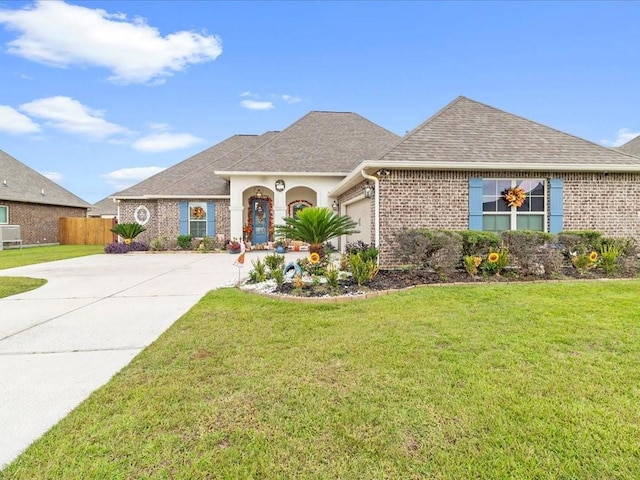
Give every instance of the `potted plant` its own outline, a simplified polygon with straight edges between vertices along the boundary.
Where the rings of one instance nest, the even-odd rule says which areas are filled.
[[[237,254],[241,252],[241,245],[239,241],[235,239],[231,241],[227,244],[227,249],[230,254]]]
[[[286,252],[285,243],[283,239],[280,238],[275,241],[275,247],[276,253],[282,254]]]

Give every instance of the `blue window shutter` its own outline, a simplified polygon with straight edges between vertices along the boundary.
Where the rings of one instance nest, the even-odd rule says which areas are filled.
[[[549,180],[549,229],[550,233],[560,233],[563,229],[563,180],[555,178]]]
[[[208,236],[213,236],[216,234],[215,223],[215,202],[207,202],[207,213],[206,211],[207,217],[207,226],[206,231]]]
[[[189,217],[188,206],[188,202],[184,201],[179,203],[179,230],[181,235],[185,235],[188,234],[188,225]]]
[[[482,230],[483,228],[483,182],[482,178],[469,178],[469,211],[468,230]]]

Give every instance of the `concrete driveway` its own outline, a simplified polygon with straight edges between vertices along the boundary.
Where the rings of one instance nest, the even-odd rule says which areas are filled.
[[[39,289],[0,300],[0,450],[0,468],[13,460],[27,447],[121,369],[212,289],[231,285],[239,279],[239,269],[233,265],[238,256],[226,254],[129,254],[125,255],[98,255],[10,269],[0,270],[0,276],[24,276],[47,279],[48,283]],[[252,252],[247,254],[244,268],[240,272],[243,278],[251,268],[251,261],[266,254]],[[301,254],[287,254],[287,262]]]

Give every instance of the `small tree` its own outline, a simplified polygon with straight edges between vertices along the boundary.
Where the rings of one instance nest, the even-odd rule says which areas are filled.
[[[124,223],[115,225],[110,231],[116,234],[123,238],[125,244],[130,244],[134,238],[146,230],[145,227],[137,223]]]
[[[344,235],[354,234],[360,232],[356,229],[357,225],[349,216],[337,216],[331,209],[323,207],[310,207],[297,211],[297,217],[288,217],[284,218],[285,225],[276,225],[276,234],[280,237],[306,242],[310,244],[310,253],[318,253],[321,257],[325,257],[324,246],[325,243],[334,238]]]

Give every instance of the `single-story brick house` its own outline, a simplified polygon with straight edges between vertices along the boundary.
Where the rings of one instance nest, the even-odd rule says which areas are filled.
[[[49,179],[4,152],[0,150],[0,225],[19,225],[23,245],[54,244],[59,242],[59,218],[64,217],[86,217],[90,204],[81,199]]]
[[[330,206],[358,221],[362,233],[346,238],[342,242],[360,240],[380,246],[382,265],[393,265],[393,233],[408,227],[487,230],[528,229],[556,232],[563,230],[596,229],[613,236],[640,237],[640,156],[636,149],[640,144],[637,138],[617,150],[607,148],[461,96],[401,138],[353,113],[312,112],[281,132],[269,132],[259,136],[235,136],[114,196],[119,203],[120,222],[143,218],[150,226],[149,237],[192,232],[197,236],[221,233],[228,237],[245,237],[257,244],[268,240],[270,226],[306,205]],[[527,196],[521,206],[509,206],[503,197],[506,190],[521,188]]]

